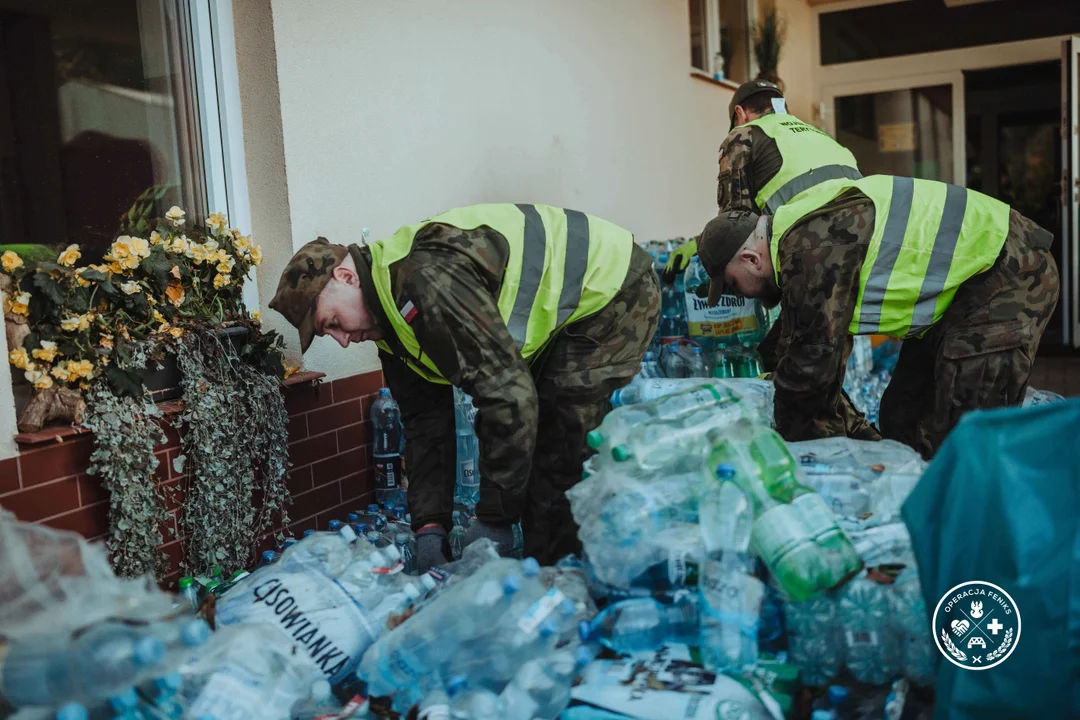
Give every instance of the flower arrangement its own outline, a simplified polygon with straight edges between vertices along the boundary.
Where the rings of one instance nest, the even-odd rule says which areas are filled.
[[[118,574],[129,577],[164,570],[160,529],[168,525],[167,490],[155,481],[155,448],[163,439],[161,424],[169,421],[181,432],[184,451],[173,463],[184,479],[178,489],[183,499],[177,522],[185,550],[183,565],[188,574],[208,572],[216,564],[230,572],[248,564],[262,534],[288,524],[288,418],[279,382],[296,369],[283,367],[280,334],[262,331],[258,314],[245,311],[241,289],[248,272],[262,262],[262,249],[215,212],[201,225],[190,225],[183,209],[173,206],[158,219],[147,216],[165,190],[153,187],[141,196],[123,218],[120,232],[99,264],[78,264],[83,256],[79,245],[69,245],[52,260],[32,262],[13,251],[0,254],[0,283],[11,362],[34,388],[31,398],[19,419],[19,429],[29,433],[53,418],[81,423],[94,432],[95,446],[88,471],[100,477],[110,496],[110,554]],[[169,355],[181,369],[184,409],[170,421],[165,419],[143,383],[144,372]],[[246,327],[246,338],[239,348],[221,331],[238,326]]]
[[[9,324],[26,326],[22,332],[9,333],[9,362],[19,370],[38,393],[54,389],[79,392],[87,390],[94,378],[105,376],[116,395],[135,397],[142,394],[141,370],[130,366],[132,343],[151,340],[158,358],[172,343],[189,331],[240,324],[249,326],[251,332],[245,353],[265,370],[281,375],[289,371],[281,366],[279,336],[260,332],[258,318],[247,315],[242,302],[242,284],[249,271],[262,263],[262,248],[238,230],[229,227],[224,214],[210,214],[203,226],[189,226],[185,212],[175,205],[158,220],[139,219],[130,233],[115,238],[101,264],[77,265],[82,255],[78,245],[69,245],[52,261],[29,264],[11,250],[0,255],[3,272],[3,309]],[[20,430],[33,430],[46,420],[39,408],[33,417],[20,418]]]

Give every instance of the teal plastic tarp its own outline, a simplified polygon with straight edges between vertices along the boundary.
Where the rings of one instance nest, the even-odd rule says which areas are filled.
[[[931,615],[942,596],[961,583],[978,579],[1000,586],[1014,599],[1023,628],[1011,655],[997,667],[976,671],[959,668],[942,657],[936,678],[937,700],[935,717],[953,720],[1080,717],[1080,439],[1080,403],[1080,399],[1046,406],[970,413],[955,428],[904,505],[902,515],[910,530],[927,607]]]

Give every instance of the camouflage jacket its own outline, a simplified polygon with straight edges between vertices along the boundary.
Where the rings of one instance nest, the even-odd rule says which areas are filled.
[[[860,289],[860,273],[873,232],[875,213],[873,203],[861,192],[851,191],[802,219],[778,240],[779,280],[782,307],[776,369],[773,375],[775,390],[775,418],[778,432],[789,441],[846,435],[866,439],[880,439],[876,432],[861,419],[853,426],[851,409],[842,388],[847,351],[848,331]]]
[[[433,222],[417,233],[410,254],[390,267],[391,287],[398,308],[411,300],[418,312],[411,325],[420,347],[447,380],[470,395],[477,410],[476,432],[480,448],[480,477],[501,487],[512,487],[529,474],[537,436],[539,407],[533,376],[502,319],[496,304],[509,256],[509,244],[500,233],[484,226],[471,231]],[[454,488],[456,448],[452,389],[426,381],[388,352],[380,352],[385,379],[401,408],[406,437],[407,474]],[[408,357],[391,330],[370,278],[371,256],[368,248],[350,247],[358,267],[365,298],[395,355]]]
[[[757,126],[741,126],[733,129],[725,139],[719,149],[719,169],[717,199],[719,213],[731,210],[749,210],[756,213],[761,212],[754,203],[754,199],[760,190],[780,171],[783,161],[776,142]]]

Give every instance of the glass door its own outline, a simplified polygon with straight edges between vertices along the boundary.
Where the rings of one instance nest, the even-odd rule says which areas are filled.
[[[1063,341],[1067,345],[1080,348],[1080,295],[1077,290],[1080,275],[1078,239],[1080,235],[1080,155],[1080,110],[1078,103],[1078,56],[1080,52],[1080,38],[1073,37],[1063,41],[1062,74],[1062,122],[1061,126],[1062,166],[1061,198],[1062,208],[1062,242],[1060,262],[1062,288],[1059,304],[1062,320]]]
[[[835,139],[854,153],[863,175],[882,174],[916,177],[964,185],[965,174],[962,126],[963,108],[962,78],[950,74],[937,81],[915,86],[902,84],[838,87],[827,93],[828,123]]]

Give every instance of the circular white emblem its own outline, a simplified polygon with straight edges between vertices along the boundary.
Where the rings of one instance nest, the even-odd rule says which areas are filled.
[[[1014,650],[1020,638],[1021,622],[1018,608],[1009,594],[997,585],[982,581],[969,581],[955,586],[942,597],[934,611],[932,626],[935,641],[940,652],[953,664],[968,670],[985,670],[1004,662]]]

